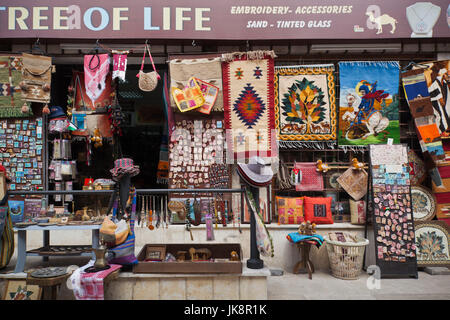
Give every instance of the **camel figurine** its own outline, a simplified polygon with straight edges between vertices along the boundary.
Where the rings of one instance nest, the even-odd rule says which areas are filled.
[[[312,235],[316,233],[316,224],[309,221],[307,221],[300,224],[298,231],[299,234],[308,235]]]
[[[325,173],[329,170],[329,166],[326,164],[322,162],[323,161],[319,159],[316,163],[317,165],[316,171]]]
[[[398,21],[394,18],[386,14],[381,15],[375,18],[374,16],[374,12],[373,11],[369,11],[365,14],[369,17],[369,21],[376,24],[378,29],[376,34],[378,34],[382,33],[382,26],[384,25],[388,25],[390,24],[392,28],[390,32],[392,35],[395,31],[396,27],[396,23],[398,23]]]
[[[353,158],[352,161],[352,168],[358,170],[360,170],[364,168],[364,163],[358,161],[357,158]]]

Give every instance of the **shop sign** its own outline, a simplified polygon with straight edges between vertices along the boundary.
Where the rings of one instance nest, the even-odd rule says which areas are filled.
[[[227,0],[215,1],[198,0],[192,1],[173,0],[169,2],[160,0],[150,1],[138,0],[132,1],[114,0],[98,2],[65,0],[55,0],[45,3],[35,0],[3,0],[0,6],[0,38],[122,39],[126,38],[141,39],[212,39],[235,40],[280,39],[384,39],[407,38],[434,38],[450,36],[450,6],[447,0],[433,0],[433,2],[378,0],[371,2],[354,0],[338,1],[333,0],[297,1],[291,0],[279,1],[265,0],[244,2]]]

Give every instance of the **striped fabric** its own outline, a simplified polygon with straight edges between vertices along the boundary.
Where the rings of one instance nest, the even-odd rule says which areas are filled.
[[[136,192],[132,196],[132,210],[130,220],[130,232],[125,242],[108,250],[109,253],[113,253],[113,258],[108,260],[108,263],[113,264],[128,265],[137,264],[138,262],[134,252],[135,248],[135,234],[134,230],[136,211]],[[115,220],[118,206],[117,199],[113,207],[112,219]]]
[[[8,207],[4,206],[0,208],[0,269],[1,269],[7,266],[14,252],[14,235],[11,217],[8,211]]]

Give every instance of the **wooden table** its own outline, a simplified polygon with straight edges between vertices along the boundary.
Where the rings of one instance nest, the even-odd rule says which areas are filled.
[[[57,296],[58,287],[63,283],[67,281],[67,279],[72,273],[67,273],[63,275],[54,277],[44,278],[38,278],[32,277],[28,272],[26,280],[27,285],[38,285],[42,290],[41,300],[56,300]]]
[[[315,242],[311,241],[301,241],[297,243],[297,247],[299,248],[300,255],[302,260],[296,263],[294,267],[293,272],[295,274],[299,273],[300,269],[304,269],[308,272],[309,278],[310,279],[312,279],[312,273],[314,273],[314,266],[312,262],[310,261],[309,257],[311,246],[315,244]]]

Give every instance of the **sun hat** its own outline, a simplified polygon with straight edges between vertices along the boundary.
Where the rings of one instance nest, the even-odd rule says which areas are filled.
[[[255,156],[250,159],[248,164],[238,164],[237,169],[238,173],[244,181],[251,185],[255,187],[264,187],[270,184],[272,180],[274,174],[272,169],[270,163],[266,164],[264,160],[259,157]]]
[[[114,168],[110,170],[110,171],[112,175],[112,179],[116,181],[119,181],[123,176],[128,174],[131,177],[138,175],[140,171],[139,166],[134,165],[133,160],[129,158],[123,158],[115,160],[114,164]]]
[[[10,179],[6,170],[4,166],[0,165],[0,172],[4,172],[5,178],[8,183],[11,182],[11,179]]]

